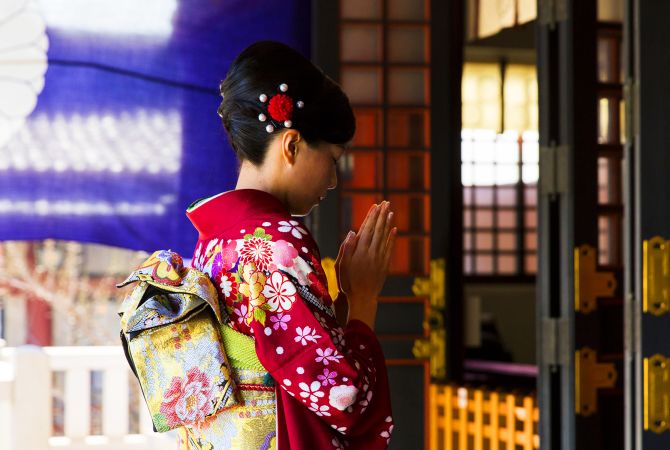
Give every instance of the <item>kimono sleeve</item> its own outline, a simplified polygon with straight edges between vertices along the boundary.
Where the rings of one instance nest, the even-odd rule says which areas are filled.
[[[266,304],[264,321],[253,321],[252,325],[258,358],[281,388],[300,402],[303,406],[342,434],[352,437],[389,425],[391,412],[385,363],[380,346],[372,330],[360,321],[352,320],[344,330],[338,326],[334,316],[327,311],[328,307],[318,308],[313,290],[308,280],[322,271],[315,271],[305,263],[301,268],[292,268],[291,273],[275,270],[269,274],[262,293]]]

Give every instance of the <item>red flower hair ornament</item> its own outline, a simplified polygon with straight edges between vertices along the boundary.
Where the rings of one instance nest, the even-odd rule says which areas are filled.
[[[279,85],[279,93],[268,99],[267,94],[262,94],[258,97],[261,103],[267,103],[267,110],[269,117],[265,113],[260,113],[258,117],[259,121],[263,122],[270,121],[266,127],[266,132],[271,133],[277,128],[283,125],[286,128],[291,128],[293,124],[292,119],[294,108],[294,100],[289,95],[285,94],[288,90],[288,86],[285,82]],[[298,100],[295,105],[299,109],[304,108],[304,102]]]

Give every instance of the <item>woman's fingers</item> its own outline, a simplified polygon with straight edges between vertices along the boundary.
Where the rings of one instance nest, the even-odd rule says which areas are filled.
[[[342,265],[348,268],[348,264],[355,249],[357,244],[356,245],[357,239],[356,234],[352,231],[350,231],[343,245],[344,249],[343,248]]]
[[[386,273],[388,271],[390,264],[390,259],[393,252],[393,248],[396,237],[397,232],[397,228],[393,227],[390,231],[388,238],[385,245],[384,254],[384,259],[382,267],[384,268]]]
[[[350,231],[347,235],[344,241],[340,247],[338,253],[335,263],[335,269],[337,278],[337,282],[340,289],[342,289],[343,285],[341,275],[341,271],[346,268],[346,262],[343,263],[344,256],[349,242],[351,238],[352,232]]]
[[[380,211],[380,205],[374,205],[366,218],[366,219],[358,234],[358,243],[364,248],[369,247],[373,237],[374,231]]]
[[[375,224],[373,229],[373,233],[370,246],[370,250],[375,254],[379,253],[379,252],[383,247],[383,242],[385,242],[384,231],[388,218],[389,205],[389,201],[384,201],[380,207],[380,210]]]
[[[340,268],[338,271],[338,284],[343,292],[347,292],[350,291],[350,283],[349,276],[350,264],[353,253],[355,250],[357,238],[355,232],[350,231],[342,246],[342,257],[340,263]]]
[[[377,206],[377,204],[373,204],[369,209],[361,225],[358,230],[357,235],[358,236],[360,236],[361,231],[364,229],[371,215]]]
[[[385,220],[383,232],[381,236],[380,247],[380,251],[384,253],[388,240],[392,227],[393,222],[394,212],[390,210],[390,204],[388,210],[387,208],[386,220]]]
[[[394,211],[390,210],[390,206],[389,208],[387,218],[384,229],[384,236],[387,238],[389,234],[392,227],[391,226],[392,221],[394,216]],[[386,242],[386,240],[383,241]]]
[[[342,244],[339,248],[337,257],[336,258],[336,269],[340,265],[344,252],[344,250],[348,240],[350,239],[351,231],[350,231],[345,238],[345,239]]]

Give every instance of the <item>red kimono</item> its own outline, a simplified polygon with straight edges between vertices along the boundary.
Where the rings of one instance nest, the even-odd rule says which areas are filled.
[[[276,441],[278,449],[307,450],[340,448],[373,450],[387,448],[393,427],[386,367],[381,348],[372,330],[362,322],[352,319],[343,330],[336,321],[317,246],[310,233],[298,222],[293,219],[281,202],[270,194],[257,190],[245,189],[226,192],[197,203],[186,214],[200,233],[191,265],[208,274],[217,288],[235,329],[254,338],[257,357],[275,381],[276,409]]]

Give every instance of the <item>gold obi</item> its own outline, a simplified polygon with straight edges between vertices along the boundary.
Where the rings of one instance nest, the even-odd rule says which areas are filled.
[[[121,338],[128,361],[138,379],[156,431],[163,432],[182,426],[203,423],[209,416],[240,403],[219,328],[227,321],[227,315],[220,308],[217,292],[206,274],[191,268],[185,268],[179,255],[170,251],[157,251],[122,283],[118,287],[135,282],[140,282],[125,298],[120,308],[121,324]]]

